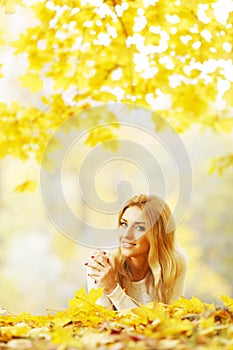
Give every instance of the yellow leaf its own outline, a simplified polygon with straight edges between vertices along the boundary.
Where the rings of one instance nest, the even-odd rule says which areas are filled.
[[[5,8],[5,13],[7,14],[11,14],[15,12],[15,8],[16,0],[3,0],[5,1],[1,1],[0,3],[2,3],[2,4]]]
[[[117,137],[112,131],[110,126],[101,126],[94,128],[90,131],[89,135],[84,143],[89,145],[92,147],[96,146],[98,143],[102,143],[104,148],[109,148],[113,150],[113,151],[117,149],[118,146]]]
[[[168,318],[168,314],[163,304],[160,304],[156,302],[146,305],[142,305],[138,308],[136,308],[132,310],[133,314],[135,314],[145,323],[146,323],[150,320],[151,321],[158,321],[164,320]]]
[[[96,301],[101,297],[103,292],[103,288],[92,289],[87,295],[84,286],[80,290],[76,291],[74,299],[68,300],[69,308],[67,311],[67,315],[73,323],[77,321],[82,323],[82,325],[87,327],[91,325],[100,323],[109,318],[109,319],[115,315],[114,311],[108,310],[103,306],[96,304]]]
[[[52,342],[56,344],[61,344],[63,345],[58,348],[61,349],[65,349],[70,348],[72,347],[74,349],[80,348],[80,343],[78,339],[74,339],[73,336],[73,329],[71,328],[66,329],[68,328],[57,327],[53,333],[53,335]]]
[[[81,307],[87,307],[91,305],[94,305],[97,300],[101,297],[103,292],[103,288],[94,289],[94,288],[90,290],[90,291],[87,295],[84,287],[81,288],[81,289],[75,292],[75,294],[74,299],[68,301],[70,307],[72,307],[74,306],[78,308]]]
[[[30,88],[31,91],[35,93],[40,91],[43,87],[43,81],[39,78],[37,74],[36,74],[28,73],[30,74],[26,74],[20,77],[19,79],[21,82],[21,86],[23,87]]]
[[[226,295],[221,295],[220,297],[224,304],[224,305],[230,309],[230,311],[233,311],[233,298],[230,297]]]
[[[16,186],[14,190],[16,192],[24,192],[26,191],[33,192],[35,191],[37,187],[37,183],[36,182],[31,180],[28,180],[24,182],[23,183]]]
[[[202,301],[195,297],[190,298],[192,299],[187,299],[181,296],[180,300],[176,300],[174,303],[169,306],[171,311],[174,316],[178,318],[183,316],[189,313],[196,314],[200,314],[204,312],[206,308],[214,309],[214,305],[212,304],[206,304],[202,302]]]
[[[162,338],[174,336],[180,336],[181,334],[185,334],[188,336],[190,336],[192,332],[193,326],[190,322],[191,321],[185,320],[181,321],[174,318],[169,320],[160,331],[158,335],[158,336]]]
[[[0,78],[4,77],[2,73],[1,74],[1,70],[0,72]],[[0,69],[2,68],[2,64],[0,64]]]
[[[211,164],[208,170],[208,172],[210,175],[214,173],[217,167],[216,162],[215,160],[212,160]]]

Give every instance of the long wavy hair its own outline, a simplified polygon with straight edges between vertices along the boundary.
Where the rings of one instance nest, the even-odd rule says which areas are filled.
[[[171,300],[171,296],[174,284],[176,280],[186,269],[186,259],[184,255],[175,243],[175,237],[174,224],[171,212],[167,204],[160,198],[153,195],[149,196],[141,194],[133,197],[126,203],[119,213],[118,222],[118,226],[120,226],[121,219],[126,209],[133,206],[139,207],[144,213],[147,221],[150,227],[146,234],[150,246],[148,256],[148,262],[149,268],[146,279],[147,292],[152,289],[154,300],[168,304]],[[115,277],[120,286],[127,291],[133,278],[127,259],[127,257],[123,256],[119,247],[113,256],[113,264],[115,273]],[[173,229],[168,231],[168,230],[168,226]]]

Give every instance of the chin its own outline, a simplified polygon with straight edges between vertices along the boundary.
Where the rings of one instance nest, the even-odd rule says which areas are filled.
[[[134,255],[131,253],[133,252],[128,249],[122,247],[120,248],[121,250],[121,254],[124,256],[128,257]]]

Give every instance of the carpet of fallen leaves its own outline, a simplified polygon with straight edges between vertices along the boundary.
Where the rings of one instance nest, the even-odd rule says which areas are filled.
[[[217,350],[233,350],[233,299],[228,296],[221,296],[223,307],[216,307],[212,304],[207,304],[194,297],[190,299],[182,298],[170,305],[155,302],[133,309],[128,309],[120,312],[109,310],[95,303],[102,293],[102,289],[92,290],[88,295],[83,287],[75,293],[74,299],[69,300],[69,307],[59,312],[52,314],[37,316],[26,313],[18,315],[4,314],[4,309],[0,310],[0,350],[16,349],[55,350],[73,350],[77,349],[90,350],[108,350],[142,349],[165,350],[200,350],[204,349]]]

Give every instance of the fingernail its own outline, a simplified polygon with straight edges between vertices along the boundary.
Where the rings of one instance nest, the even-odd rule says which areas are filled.
[[[108,257],[107,260],[108,264],[110,261]]]
[[[94,258],[96,256],[91,256],[91,258]]]
[[[104,250],[103,253],[105,256],[107,254]]]
[[[86,262],[83,264],[87,266],[88,264],[88,262]]]

